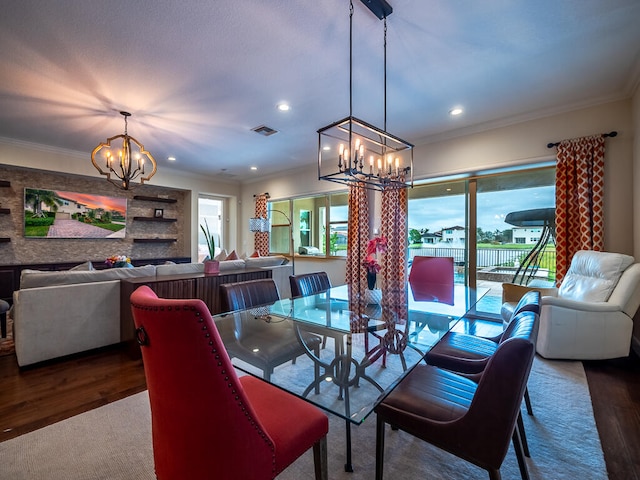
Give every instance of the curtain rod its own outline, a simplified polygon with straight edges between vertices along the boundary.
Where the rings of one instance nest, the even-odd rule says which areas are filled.
[[[613,132],[603,134],[603,137],[616,137],[618,133],[617,131],[611,131]],[[556,147],[562,142],[557,142],[555,143],[549,143],[547,144],[547,148],[551,148]]]

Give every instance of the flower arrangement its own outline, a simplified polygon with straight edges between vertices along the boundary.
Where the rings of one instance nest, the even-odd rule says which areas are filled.
[[[105,262],[109,267],[114,268],[118,268],[123,267],[127,268],[132,267],[130,258],[124,255],[114,255],[108,258],[107,258]]]
[[[367,270],[367,272],[375,274],[379,272],[381,268],[377,257],[378,253],[382,253],[386,252],[387,248],[387,239],[383,236],[378,236],[380,237],[375,237],[370,240],[367,245],[367,255],[365,260],[363,264]]]

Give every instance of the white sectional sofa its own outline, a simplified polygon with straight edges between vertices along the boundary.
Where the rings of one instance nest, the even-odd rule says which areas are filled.
[[[205,267],[200,263],[186,263],[182,264],[150,265],[132,268],[119,268],[100,270],[44,271],[24,270],[21,275],[20,290],[14,292],[12,313],[16,356],[20,367],[120,342],[120,280],[130,278],[202,273]],[[252,259],[225,261],[220,263],[220,272],[250,268],[267,268],[272,270],[272,275],[282,298],[290,297],[289,275],[293,273],[291,265],[284,265],[285,257],[261,257]]]

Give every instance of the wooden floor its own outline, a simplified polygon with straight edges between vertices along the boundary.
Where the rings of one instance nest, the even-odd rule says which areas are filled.
[[[592,361],[584,362],[596,423],[600,436],[610,480],[640,480],[640,359],[633,353],[629,358],[604,361]]]
[[[18,369],[14,355],[0,357],[0,442],[144,390],[146,386],[141,360],[133,360],[122,348],[112,347],[97,352],[22,370]],[[608,361],[584,362],[597,425],[603,447],[610,480],[640,480],[640,360],[635,355],[627,359]]]

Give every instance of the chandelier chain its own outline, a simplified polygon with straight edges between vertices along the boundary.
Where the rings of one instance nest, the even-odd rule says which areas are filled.
[[[413,186],[413,145],[387,131],[387,17],[393,10],[386,0],[361,0],[366,7],[384,23],[383,107],[384,125],[383,130],[353,116],[353,71],[354,55],[353,19],[354,9],[353,0],[349,0],[349,116],[326,126],[318,130],[318,179],[375,190],[383,191],[389,188],[407,188]],[[337,169],[323,167],[323,157],[337,160]]]
[[[384,22],[384,130],[387,131],[387,20],[385,15]]]

